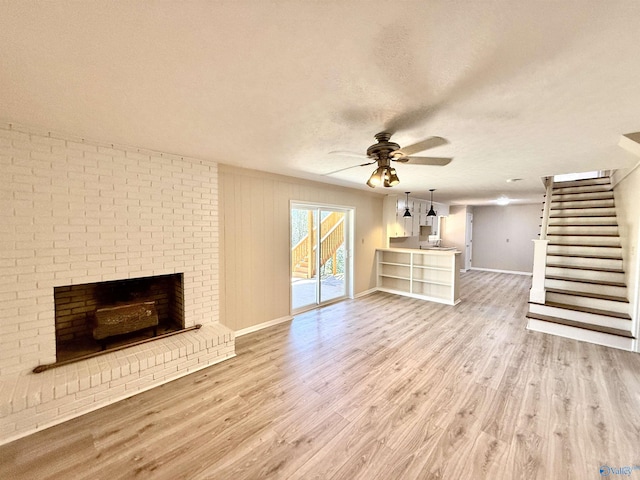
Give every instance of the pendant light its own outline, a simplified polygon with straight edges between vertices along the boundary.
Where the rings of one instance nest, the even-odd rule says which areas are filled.
[[[430,209],[427,214],[427,216],[435,216],[438,214],[434,211],[433,206],[433,191],[436,189],[432,189],[428,190],[431,192],[431,204]]]
[[[403,217],[411,217],[411,214],[409,210],[408,201],[408,196],[410,192],[404,192],[406,193],[406,197],[405,210]]]

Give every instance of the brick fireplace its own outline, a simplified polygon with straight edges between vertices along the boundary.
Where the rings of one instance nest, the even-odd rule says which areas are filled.
[[[0,165],[6,180],[0,183],[0,213],[4,228],[0,235],[0,301],[0,444],[140,392],[218,362],[234,355],[234,333],[219,322],[218,297],[218,224],[217,163],[101,143],[10,125],[0,126]],[[177,321],[185,328],[200,324],[202,328],[34,374],[35,367],[56,362],[56,344],[86,334],[85,318],[93,301],[64,309],[54,293],[89,291],[88,285],[158,277],[175,279],[178,275],[181,281],[181,299],[172,305],[160,306],[160,311],[181,310],[184,316]],[[56,310],[65,313],[56,320]]]

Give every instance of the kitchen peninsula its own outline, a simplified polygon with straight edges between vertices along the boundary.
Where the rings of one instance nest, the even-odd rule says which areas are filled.
[[[461,252],[455,249],[439,248],[428,249],[396,248],[377,249],[377,290],[450,305],[454,305],[460,302],[459,289],[460,256]]]

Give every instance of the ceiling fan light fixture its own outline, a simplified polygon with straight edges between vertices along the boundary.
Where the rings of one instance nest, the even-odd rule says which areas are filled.
[[[401,183],[395,170],[390,166],[390,162],[410,163],[415,165],[445,166],[451,162],[453,158],[412,156],[415,153],[447,144],[447,140],[441,137],[430,137],[420,142],[401,148],[399,144],[390,141],[393,132],[380,132],[374,136],[378,142],[367,148],[366,155],[345,151],[332,151],[331,154],[351,156],[368,159],[363,163],[343,168],[327,173],[326,175],[338,173],[351,168],[372,165],[376,162],[378,166],[370,176],[366,183],[371,189],[381,184],[385,187],[393,187]]]
[[[437,213],[434,211],[433,206],[433,191],[436,189],[430,189],[431,195],[431,205],[427,215],[428,216],[432,217],[433,216],[437,216]]]
[[[377,167],[372,174],[369,179],[366,183],[369,187],[374,188],[382,183],[382,179],[383,169],[382,167]]]
[[[387,187],[391,187],[390,180],[390,176],[389,167],[386,166],[381,168],[383,168],[383,186],[389,188]]]
[[[390,168],[389,171],[389,185],[392,186],[398,185],[400,182],[399,177],[397,176],[395,168]]]

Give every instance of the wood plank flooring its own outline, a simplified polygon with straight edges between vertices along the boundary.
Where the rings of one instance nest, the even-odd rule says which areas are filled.
[[[0,448],[0,478],[5,479],[293,479],[593,479],[601,478],[600,467],[640,466],[640,355],[524,330],[530,277],[474,271],[461,275],[462,303],[454,307],[381,293],[333,305],[297,316],[292,323],[283,324],[236,339],[237,356],[233,359]],[[640,479],[640,468],[627,477]]]

